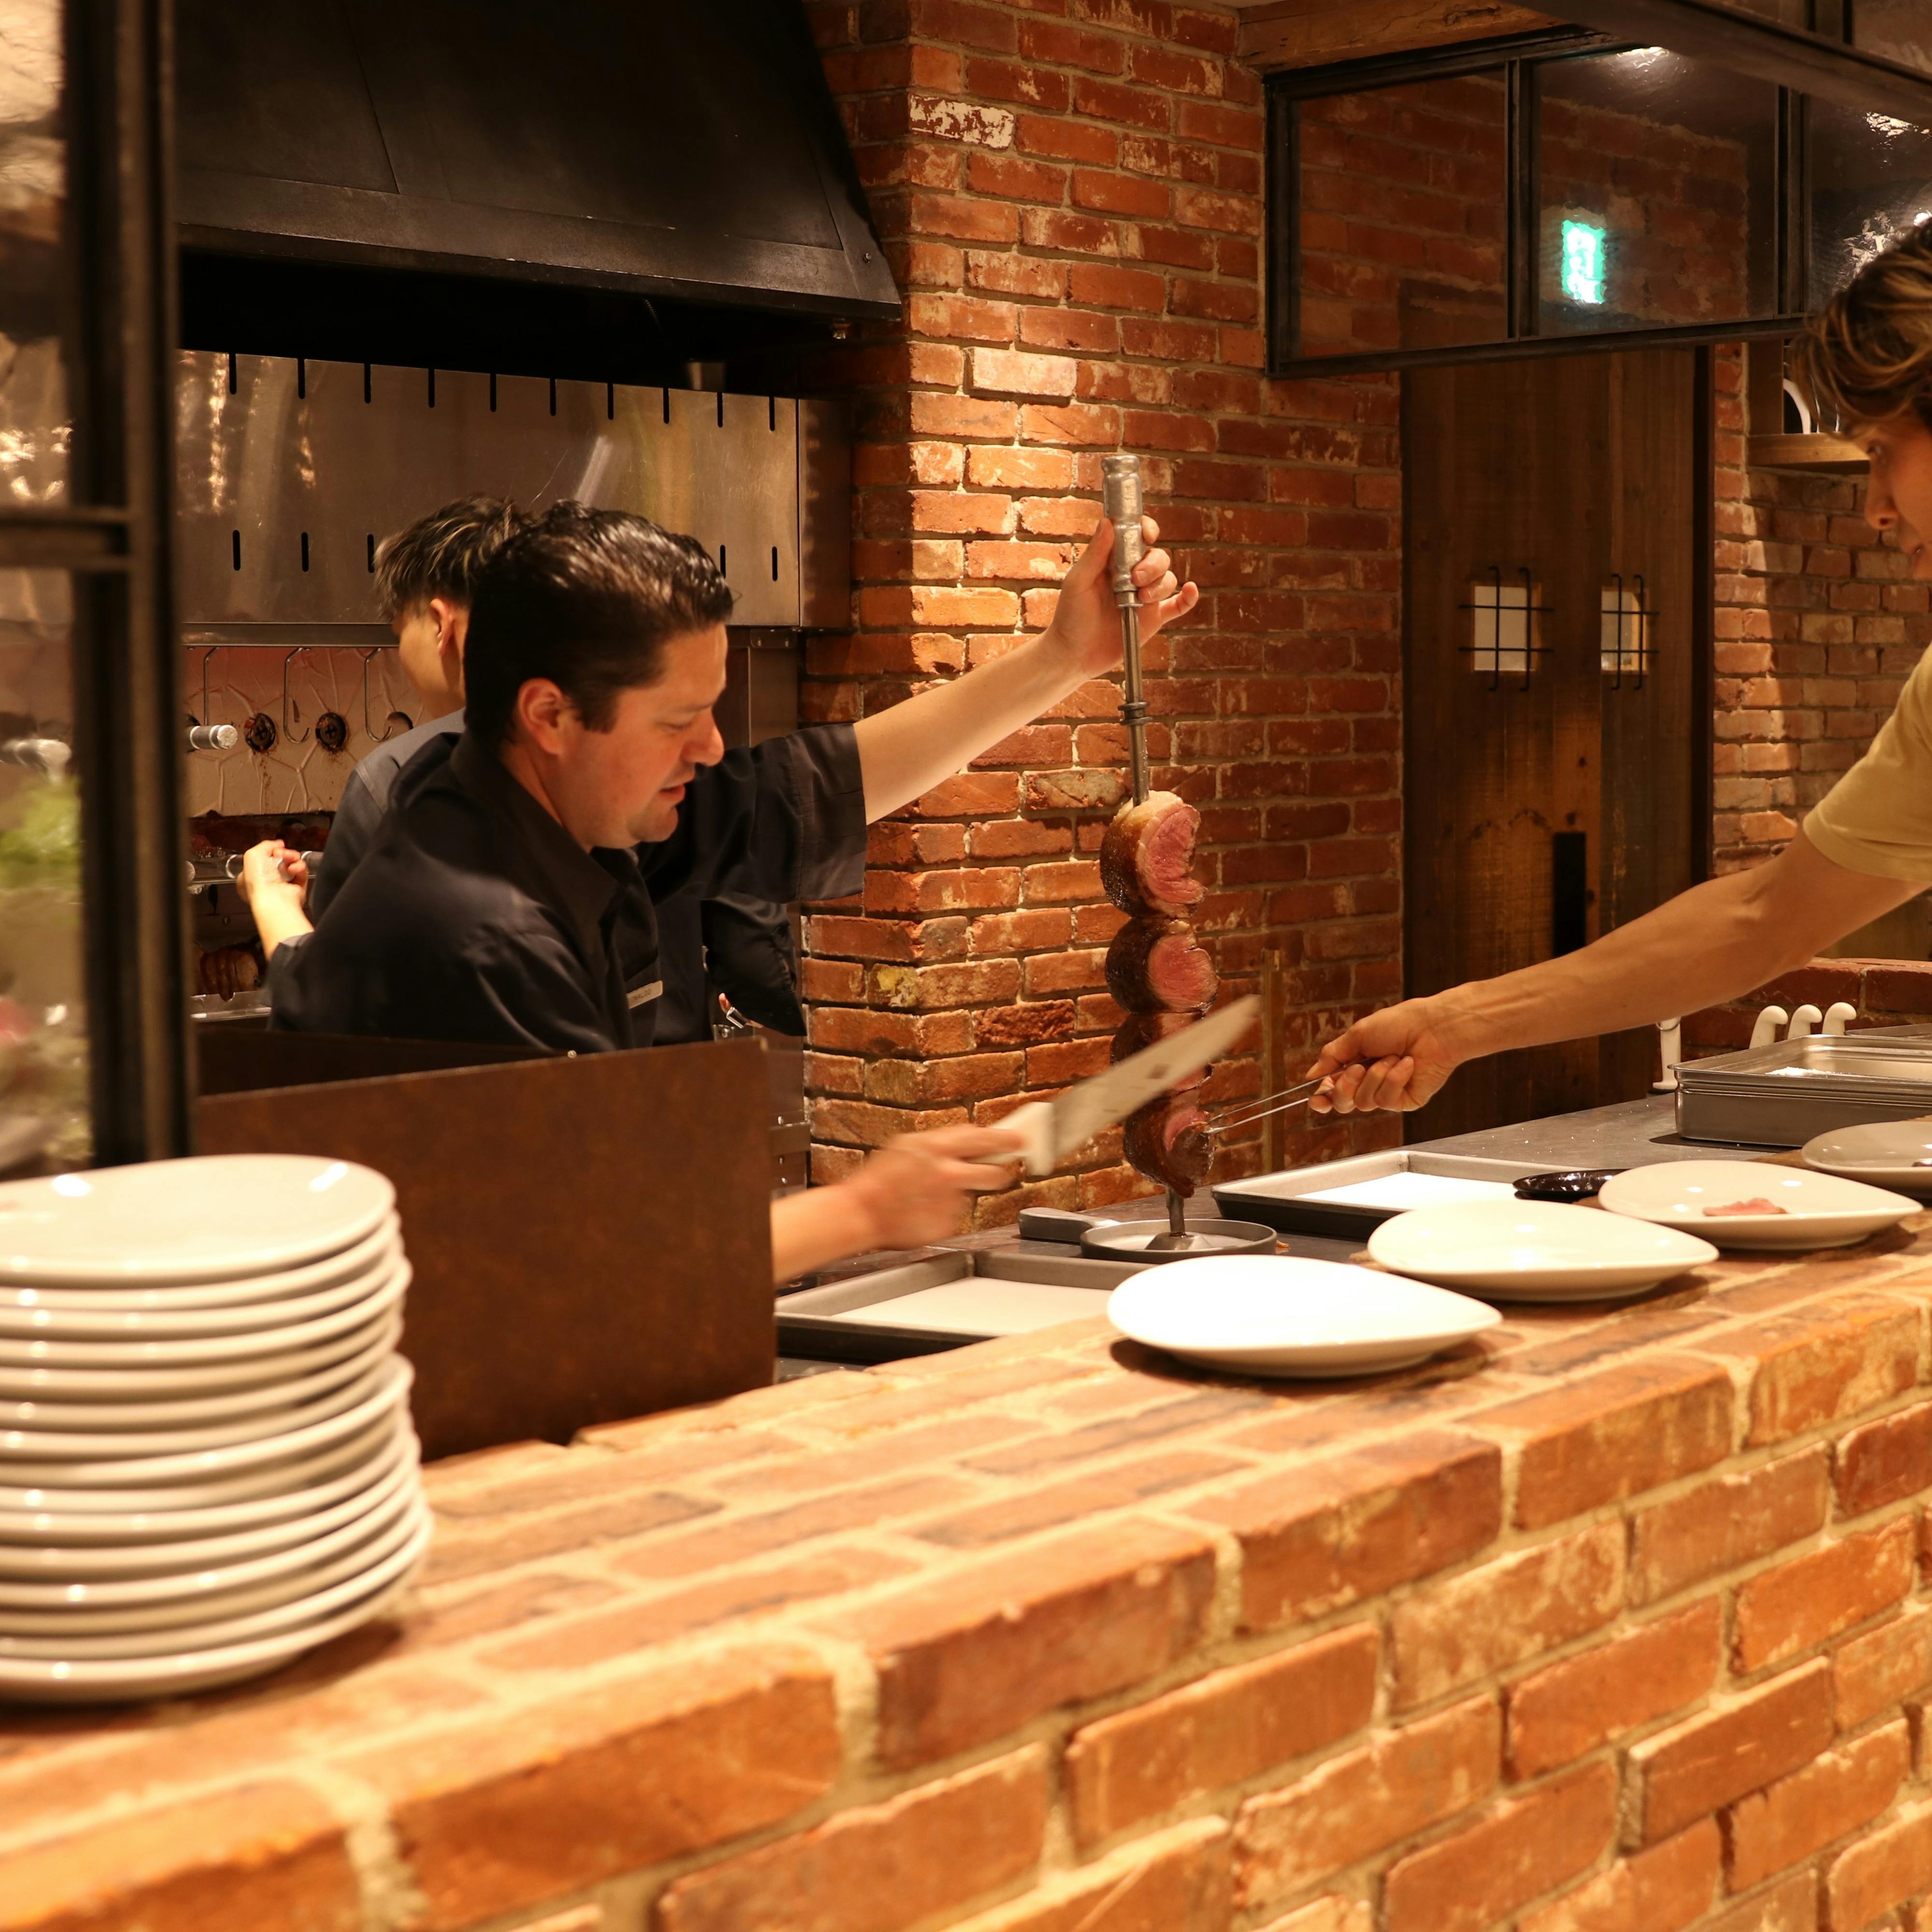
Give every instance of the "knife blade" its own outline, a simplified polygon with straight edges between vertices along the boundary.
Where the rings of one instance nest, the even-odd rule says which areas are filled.
[[[1253,1026],[1259,1010],[1258,997],[1250,994],[1066,1090],[1052,1100],[1025,1104],[997,1124],[1026,1137],[1021,1156],[1029,1175],[1048,1174],[1077,1147],[1226,1053]]]

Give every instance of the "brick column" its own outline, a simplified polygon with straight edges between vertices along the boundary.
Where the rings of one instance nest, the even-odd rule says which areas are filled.
[[[1278,944],[1297,975],[1292,1032],[1311,1042],[1400,992],[1399,453],[1392,380],[1273,382],[1262,376],[1262,86],[1234,62],[1232,10],[1076,0],[1064,11],[960,0],[825,0],[809,10],[907,308],[899,324],[871,326],[816,375],[853,392],[856,429],[854,629],[812,650],[806,706],[814,717],[856,717],[1010,649],[1050,620],[1058,581],[1097,518],[1100,454],[1120,447],[1143,454],[1151,507],[1205,598],[1195,616],[1148,652],[1156,782],[1178,788],[1203,811],[1202,927],[1230,986],[1254,985],[1265,947]],[[1124,786],[1118,688],[1098,682],[875,831],[863,902],[818,909],[807,925],[818,1176],[836,1178],[879,1141],[911,1127],[998,1117],[1022,1092],[1047,1090],[1102,1066],[1118,1015],[1102,988],[1101,956],[1119,918],[1100,895],[1093,854]],[[1057,1178],[1024,1197],[1096,1204],[1143,1190],[1111,1137],[1084,1172]],[[1383,1143],[1394,1124],[1377,1118],[1295,1134],[1294,1157]],[[1217,1092],[1252,1090],[1251,1060],[1217,1076]],[[1222,1172],[1252,1171],[1252,1146],[1232,1150]]]

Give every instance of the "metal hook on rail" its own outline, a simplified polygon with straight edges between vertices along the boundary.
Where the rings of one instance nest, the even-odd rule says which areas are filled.
[[[386,722],[386,730],[379,734],[374,730],[369,703],[369,668],[370,662],[383,647],[377,646],[362,652],[362,700],[365,736],[372,742],[381,742],[397,734],[394,720],[400,715],[392,710]]]
[[[280,724],[282,737],[290,744],[307,742],[313,735],[313,729],[299,734],[294,733],[290,727],[290,669],[292,659],[307,647],[298,647],[285,653],[284,662]]]

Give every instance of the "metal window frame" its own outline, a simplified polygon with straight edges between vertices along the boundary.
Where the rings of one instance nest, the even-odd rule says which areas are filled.
[[[1531,356],[1790,336],[1805,326],[1810,241],[1808,100],[1814,94],[1932,125],[1932,76],[1814,33],[1787,28],[1704,0],[1564,0],[1564,15],[1582,25],[1274,74],[1267,80],[1269,208],[1267,266],[1268,374],[1280,378],[1380,373]],[[1538,72],[1551,60],[1655,44],[1778,86],[1774,206],[1774,314],[1714,323],[1550,335],[1540,334],[1536,136]],[[1446,347],[1306,356],[1299,354],[1299,107],[1302,101],[1477,74],[1500,75],[1505,83],[1505,335],[1492,340]]]
[[[172,367],[176,328],[170,94],[172,19],[168,0],[63,0],[62,123],[67,174],[62,248],[71,319],[64,340],[72,428],[68,505],[50,508],[0,508],[0,566],[68,572],[73,586],[74,746],[81,800],[82,932],[93,1158],[100,1165],[182,1154],[190,1150],[194,1081],[189,1041],[179,736],[182,714],[170,576]]]

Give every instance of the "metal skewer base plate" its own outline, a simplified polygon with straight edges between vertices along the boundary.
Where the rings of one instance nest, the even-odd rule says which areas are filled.
[[[1174,1241],[1170,1222],[1164,1219],[1118,1222],[1088,1229],[1081,1238],[1082,1253],[1090,1258],[1107,1260],[1132,1260],[1156,1264],[1214,1255],[1272,1255],[1278,1250],[1275,1231],[1262,1224],[1202,1216],[1186,1218],[1184,1222],[1180,1244]]]

